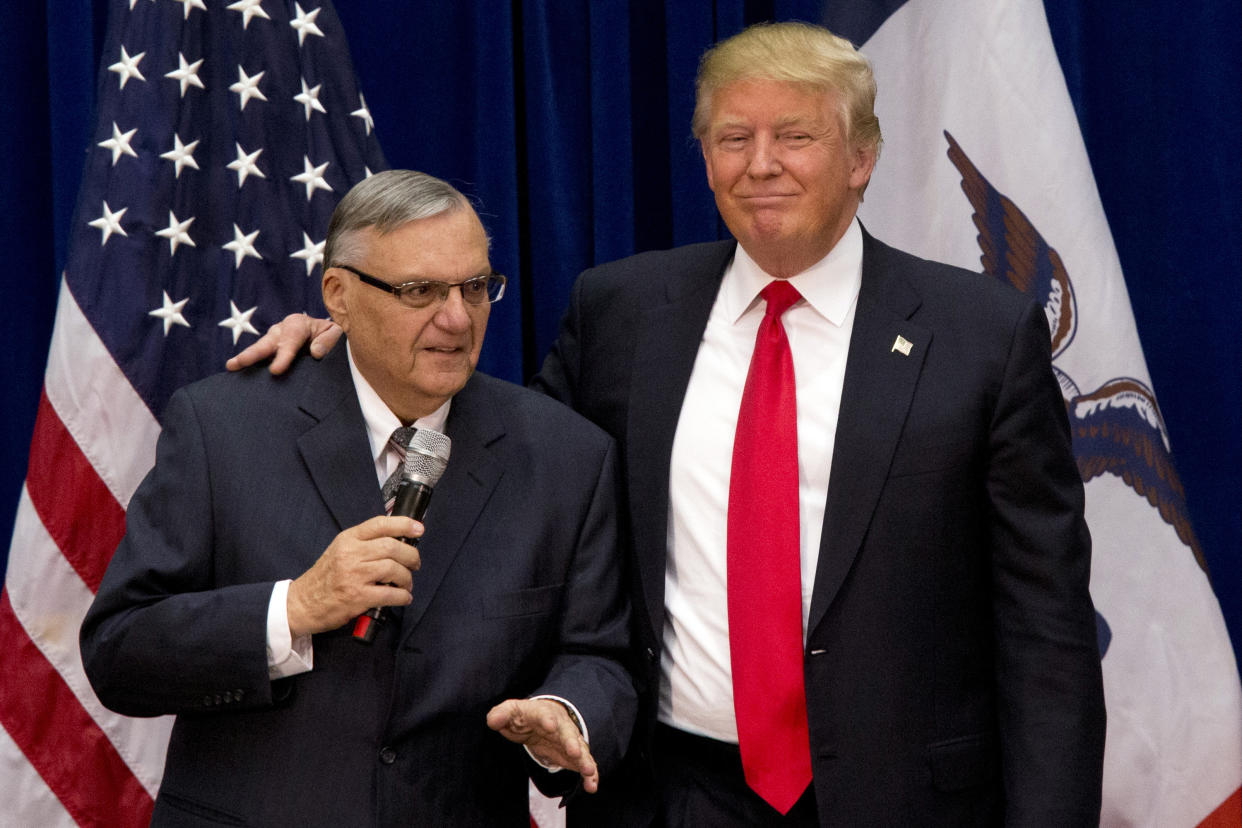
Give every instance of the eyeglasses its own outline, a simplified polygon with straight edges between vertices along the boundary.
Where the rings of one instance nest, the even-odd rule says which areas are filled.
[[[451,283],[431,280],[406,282],[398,285],[393,285],[348,265],[336,264],[331,266],[346,270],[354,274],[364,283],[393,294],[405,305],[411,308],[420,309],[445,302],[451,288],[459,288],[463,301],[472,305],[495,303],[503,297],[507,281],[505,276],[495,273],[476,277],[457,283]]]

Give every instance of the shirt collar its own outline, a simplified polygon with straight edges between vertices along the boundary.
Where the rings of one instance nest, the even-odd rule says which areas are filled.
[[[347,341],[346,350],[351,375],[362,413],[366,424],[373,461],[378,461],[385,450],[393,431],[403,425],[357,368]],[[427,428],[443,433],[451,403],[451,398],[432,413],[415,421],[414,425],[418,428]]]
[[[855,218],[842,237],[826,256],[806,270],[788,279],[812,308],[835,326],[841,327],[860,290],[863,242],[860,226]],[[762,270],[739,243],[732,262],[725,274],[722,295],[728,320],[735,323],[758,301],[760,291],[775,278]]]

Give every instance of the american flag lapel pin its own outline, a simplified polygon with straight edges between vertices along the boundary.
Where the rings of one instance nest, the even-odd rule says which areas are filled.
[[[898,334],[891,348],[890,353],[894,351],[899,352],[905,356],[909,356],[913,344],[902,336]]]

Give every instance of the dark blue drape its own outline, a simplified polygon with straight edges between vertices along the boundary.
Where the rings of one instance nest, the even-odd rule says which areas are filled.
[[[337,4],[383,147],[392,166],[417,168],[447,178],[478,199],[493,241],[493,264],[512,278],[512,292],[491,317],[483,369],[520,382],[534,370],[554,335],[573,277],[584,267],[633,252],[717,237],[721,230],[689,129],[693,76],[700,52],[712,41],[760,19],[822,19],[821,0],[740,0],[604,3],[582,0],[434,3],[348,0]],[[1242,648],[1242,516],[1234,482],[1242,457],[1242,361],[1234,340],[1234,321],[1242,312],[1242,281],[1235,272],[1242,255],[1242,168],[1233,149],[1241,144],[1242,7],[1227,0],[1136,10],[1131,3],[1060,0],[1047,10],[1124,270],[1154,384],[1166,417],[1193,517],[1239,652]],[[0,526],[9,527],[20,489],[54,311],[58,280],[91,121],[105,4],[100,0],[29,1],[1,27],[0,158],[6,204],[0,216],[4,261],[3,425],[0,429]],[[864,39],[876,21],[853,13],[859,4],[829,0],[830,11],[852,37]]]

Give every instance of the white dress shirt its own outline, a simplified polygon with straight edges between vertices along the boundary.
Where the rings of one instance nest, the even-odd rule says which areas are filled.
[[[740,246],[726,270],[700,344],[680,414],[671,456],[669,518],[659,720],[676,728],[724,741],[737,742],[729,645],[726,554],[727,513],[734,434],[744,385],[765,303],[758,293],[772,280]],[[847,354],[861,279],[862,233],[856,221],[824,259],[788,280],[804,297],[781,316],[793,357],[797,401],[801,583],[803,630],[805,636],[822,529]]]

